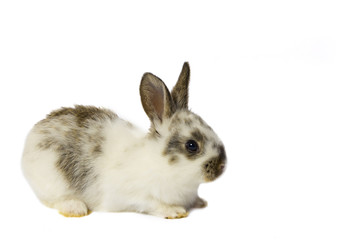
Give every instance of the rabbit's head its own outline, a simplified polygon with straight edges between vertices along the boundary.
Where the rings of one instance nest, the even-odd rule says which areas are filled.
[[[150,73],[144,73],[140,86],[140,92],[142,104],[145,111],[151,121],[150,137],[155,138],[160,142],[164,143],[163,151],[163,155],[170,165],[180,165],[186,168],[191,168],[193,173],[197,176],[200,182],[204,182],[213,181],[222,174],[225,168],[226,160],[226,155],[224,146],[221,141],[209,125],[199,116],[192,112],[188,108],[188,91],[190,76],[190,71],[189,64],[185,61],[178,80],[171,93],[161,79]]]

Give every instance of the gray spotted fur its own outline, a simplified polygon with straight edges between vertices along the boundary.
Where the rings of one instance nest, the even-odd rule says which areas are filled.
[[[70,186],[75,190],[79,192],[83,192],[87,186],[91,184],[95,181],[97,176],[93,168],[93,164],[96,159],[102,152],[102,145],[104,138],[102,131],[104,121],[111,121],[118,116],[109,110],[88,106],[80,106],[78,105],[73,108],[63,108],[52,112],[43,120],[36,124],[35,128],[43,137],[42,141],[37,146],[43,150],[50,149],[54,151],[58,154],[58,159],[56,166],[63,174],[68,181]]]

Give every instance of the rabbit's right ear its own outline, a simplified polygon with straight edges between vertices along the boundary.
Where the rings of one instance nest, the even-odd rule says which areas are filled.
[[[190,67],[188,62],[183,63],[183,67],[176,84],[172,90],[171,94],[172,98],[178,109],[188,109],[188,101],[189,89],[190,71]]]
[[[173,102],[172,98],[168,89],[162,80],[156,76],[150,73],[145,73],[142,78],[140,86],[140,92],[141,100],[144,110],[152,122],[157,121],[163,122],[162,121],[167,118],[170,118],[177,108]]]

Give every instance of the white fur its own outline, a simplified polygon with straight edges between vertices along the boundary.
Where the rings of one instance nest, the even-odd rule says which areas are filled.
[[[23,154],[22,163],[22,169],[25,177],[28,181],[30,185],[33,189],[38,198],[46,205],[53,208],[54,203],[62,199],[66,196],[72,193],[66,181],[62,175],[57,169],[55,165],[58,158],[57,153],[49,150],[45,151],[39,149],[37,145],[41,140],[41,136],[36,131],[32,130],[29,134],[27,138]]]

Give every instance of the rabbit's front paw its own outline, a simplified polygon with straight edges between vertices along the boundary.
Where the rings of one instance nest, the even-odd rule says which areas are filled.
[[[169,219],[178,219],[187,217],[189,214],[184,208],[180,207],[177,207],[172,210],[174,210],[173,212],[169,212],[167,216],[164,218]]]
[[[154,215],[168,219],[177,219],[187,217],[189,213],[186,210],[186,209],[180,206],[172,206],[162,205],[157,208],[156,211],[155,211],[150,214]]]

